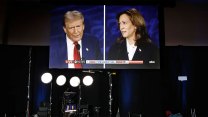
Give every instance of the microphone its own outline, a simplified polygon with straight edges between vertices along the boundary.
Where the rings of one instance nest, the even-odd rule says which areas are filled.
[[[80,57],[81,61],[82,59],[80,53],[80,44],[78,42],[74,42],[75,46],[78,51],[78,53]]]
[[[80,44],[78,42],[76,45],[77,50],[80,50]]]

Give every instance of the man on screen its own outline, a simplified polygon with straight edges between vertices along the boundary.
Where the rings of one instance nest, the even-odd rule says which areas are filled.
[[[145,21],[142,15],[135,8],[131,8],[131,9],[121,12],[117,15],[117,19],[119,27],[121,33],[121,37],[119,37],[115,43],[110,47],[108,55],[108,60],[122,60],[131,61],[133,62],[127,65],[107,65],[107,68],[158,68],[159,62],[159,52],[157,46],[153,44],[147,32]]]
[[[93,36],[84,33],[85,26],[84,23],[84,17],[82,13],[78,11],[74,10],[72,11],[68,11],[64,14],[63,23],[63,29],[65,33],[65,35],[59,37],[55,40],[52,41],[50,46],[50,59],[49,68],[74,68],[78,69],[85,68],[101,68],[102,66],[103,65],[89,64],[85,64],[85,60],[102,60],[102,56],[100,50],[99,44],[97,39]]]

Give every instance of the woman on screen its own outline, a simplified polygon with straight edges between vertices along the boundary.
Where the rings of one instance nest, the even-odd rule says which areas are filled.
[[[119,37],[116,41],[110,48],[108,54],[108,60],[126,60],[129,65],[124,65],[123,69],[128,68],[158,68],[159,62],[159,50],[157,46],[153,44],[148,34],[146,27],[145,21],[142,15],[134,8],[127,10],[120,13],[117,16],[118,25],[121,33],[121,37]],[[122,65],[119,65],[115,64],[113,65],[107,65],[107,67],[112,68],[121,68]]]

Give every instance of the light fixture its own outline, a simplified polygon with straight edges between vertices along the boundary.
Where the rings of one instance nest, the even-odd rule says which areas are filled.
[[[178,76],[178,80],[181,81],[187,81],[187,76]]]
[[[70,85],[73,87],[77,87],[80,83],[80,79],[76,76],[75,76],[71,78],[70,81]]]
[[[57,85],[62,86],[66,83],[66,77],[63,75],[59,75],[56,80]]]
[[[51,73],[45,72],[47,73],[44,73],[41,77],[41,81],[46,84],[50,83],[52,81],[52,77]]]
[[[41,77],[41,81],[45,84],[51,83],[50,84],[51,88],[50,86],[50,103],[48,111],[49,111],[49,114],[51,114],[51,110],[52,98],[52,84],[51,80],[52,82],[52,77],[51,73],[48,72],[44,73]]]
[[[92,77],[88,75],[89,76],[85,76],[83,79],[83,84],[87,86],[90,86],[93,82],[93,78]]]

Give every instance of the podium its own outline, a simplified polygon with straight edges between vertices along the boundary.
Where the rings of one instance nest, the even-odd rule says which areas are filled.
[[[71,115],[75,115],[77,111],[77,106],[75,96],[76,98],[76,92],[69,92],[65,91],[63,96],[62,107],[62,112],[64,113],[64,117],[70,117]]]

